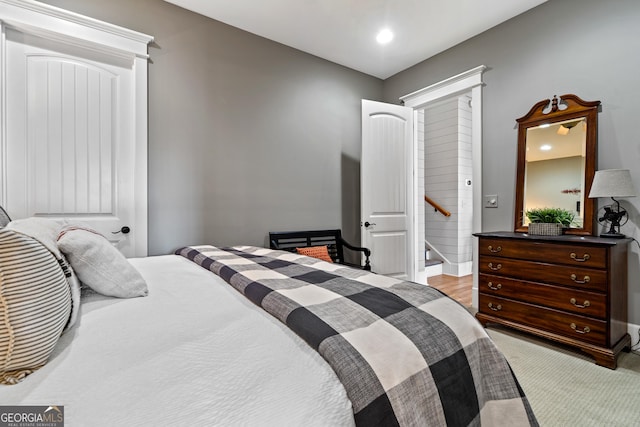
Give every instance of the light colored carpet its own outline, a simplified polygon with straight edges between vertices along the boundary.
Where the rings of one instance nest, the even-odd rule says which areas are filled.
[[[506,356],[528,399],[541,426],[608,426],[640,426],[640,354],[623,352],[618,359],[618,368],[614,370],[595,365],[593,359],[581,352],[543,340],[503,328],[491,327],[487,331],[497,346]]]

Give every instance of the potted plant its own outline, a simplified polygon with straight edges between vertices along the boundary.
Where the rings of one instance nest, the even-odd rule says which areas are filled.
[[[561,235],[564,228],[568,228],[573,221],[575,216],[573,212],[560,208],[536,208],[527,210],[526,215],[530,222],[529,227],[529,234],[542,235]]]

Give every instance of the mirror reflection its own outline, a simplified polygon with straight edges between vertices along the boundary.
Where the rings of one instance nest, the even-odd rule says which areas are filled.
[[[597,161],[597,113],[601,101],[585,101],[573,94],[566,94],[537,102],[526,115],[516,120],[518,124],[518,149],[516,175],[515,208],[515,232],[528,232],[529,227],[526,212],[534,208],[562,208],[574,213],[576,218],[570,227],[564,229],[564,234],[585,235],[592,235],[594,224],[594,199],[587,198],[593,178]]]
[[[585,177],[587,122],[585,116],[553,123],[547,123],[527,128],[526,135],[526,144],[524,188],[524,212],[534,208],[557,207],[565,209],[574,213],[576,217],[570,227],[582,228],[584,219]],[[522,224],[527,226],[529,222],[525,215]]]

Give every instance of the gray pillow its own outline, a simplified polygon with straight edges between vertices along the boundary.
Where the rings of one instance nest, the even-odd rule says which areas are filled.
[[[7,212],[0,206],[0,228],[2,228],[6,226],[11,220]]]
[[[66,257],[82,283],[102,295],[124,298],[144,296],[148,295],[148,289],[145,281],[140,274],[114,246],[103,236],[94,230],[75,226],[69,226],[62,229],[58,238],[58,247]]]

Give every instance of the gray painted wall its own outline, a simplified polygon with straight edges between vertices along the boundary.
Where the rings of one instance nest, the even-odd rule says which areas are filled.
[[[359,179],[361,98],[381,100],[383,81],[187,11],[160,0],[47,0],[46,3],[155,36],[155,42],[150,48],[149,83],[149,254],[168,254],[181,245],[206,243],[222,245],[241,244],[265,245],[268,230],[342,228],[347,239],[354,243],[360,242],[359,213]]]
[[[640,94],[640,3],[636,0],[551,0],[532,10],[386,80],[384,86],[384,100],[396,104],[399,97],[482,64],[489,68],[484,74],[483,105],[483,194],[498,194],[500,203],[498,209],[483,209],[482,227],[484,231],[509,230],[513,228],[517,135],[515,119],[524,116],[537,101],[570,92],[586,100],[601,100],[602,109],[598,116],[598,169],[630,168],[636,190],[640,191],[640,137],[638,133],[638,101]],[[638,246],[634,242],[629,259],[629,321],[640,325],[640,259]],[[622,229],[625,234],[640,239],[640,196],[622,201],[630,214],[629,223]],[[601,206],[610,202],[599,200]]]

